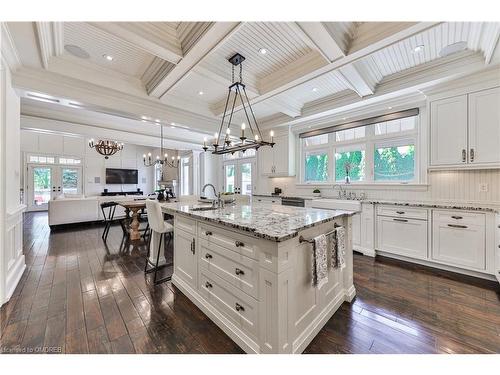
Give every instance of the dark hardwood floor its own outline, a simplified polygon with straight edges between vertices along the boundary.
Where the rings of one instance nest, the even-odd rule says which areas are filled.
[[[1,308],[0,324],[1,334],[0,350],[4,353],[29,352],[80,353],[243,353],[236,345],[177,289],[169,282],[153,287],[150,275],[143,274],[145,246],[121,243],[121,230],[118,226],[111,228],[107,247],[101,238],[103,227],[99,225],[80,225],[49,231],[46,212],[25,214],[24,246],[27,268],[11,300]],[[355,254],[354,275],[357,297],[352,304],[344,303],[308,347],[305,353],[500,353],[500,295],[497,284],[383,258],[375,259]]]

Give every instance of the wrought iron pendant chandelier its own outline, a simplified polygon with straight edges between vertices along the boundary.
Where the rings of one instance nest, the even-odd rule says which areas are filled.
[[[242,81],[242,62],[246,59],[241,54],[237,53],[227,60],[232,64],[232,83],[228,88],[228,92],[225,107],[220,126],[219,132],[214,135],[213,143],[209,146],[205,137],[203,148],[205,152],[209,150],[214,154],[223,154],[234,153],[240,151],[244,152],[248,149],[253,149],[257,150],[263,146],[268,146],[273,147],[275,143],[273,141],[273,131],[270,132],[270,142],[263,139],[261,131],[258,125],[246,91],[245,86]],[[231,137],[231,128],[235,106],[241,104],[247,121],[248,122],[241,124],[241,131],[239,137]],[[235,67],[239,65],[239,81],[235,81]],[[249,129],[246,136],[245,132],[247,125]]]
[[[111,156],[122,150],[124,146],[124,144],[116,141],[106,140],[99,140],[96,144],[94,140],[95,139],[90,139],[89,142],[89,147],[91,148],[95,148],[96,151],[107,159]]]
[[[176,156],[171,156],[171,160],[169,161],[167,153],[164,153],[163,142],[163,126],[164,125],[160,124],[161,132],[161,146],[160,151],[161,155],[163,155],[163,160],[158,154],[153,162],[152,153],[143,154],[143,161],[144,165],[148,167],[156,165],[156,164],[163,165],[173,168],[178,168],[180,161],[180,156],[174,157]]]

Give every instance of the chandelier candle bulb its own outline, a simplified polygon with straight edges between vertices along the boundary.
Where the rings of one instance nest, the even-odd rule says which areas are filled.
[[[270,133],[271,143],[273,143],[274,131],[271,130]]]

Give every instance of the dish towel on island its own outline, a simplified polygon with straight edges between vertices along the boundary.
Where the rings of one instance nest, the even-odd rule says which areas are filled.
[[[323,285],[328,282],[328,272],[327,253],[328,249],[327,242],[327,236],[323,234],[314,238],[313,250],[312,263],[312,285],[319,288]]]
[[[345,268],[345,258],[344,260],[345,252],[345,229],[342,227],[337,227],[333,232],[330,238],[331,268],[338,268],[342,269]]]

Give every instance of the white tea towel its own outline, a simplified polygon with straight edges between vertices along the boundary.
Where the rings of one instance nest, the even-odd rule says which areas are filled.
[[[323,234],[314,238],[313,250],[312,263],[312,285],[321,288],[321,286],[328,282],[328,276],[327,253],[327,240],[326,235]]]
[[[337,260],[337,266],[341,269],[345,268],[345,252],[346,248],[345,237],[345,231],[344,227],[337,227],[335,231],[336,235],[336,244],[337,252],[336,250]]]

